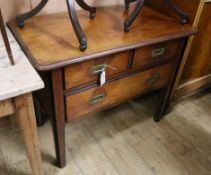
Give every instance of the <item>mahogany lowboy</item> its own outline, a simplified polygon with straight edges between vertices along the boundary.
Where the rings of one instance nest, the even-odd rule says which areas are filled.
[[[154,119],[157,122],[161,120],[168,105],[169,97],[175,77],[185,46],[186,41],[190,35],[196,34],[197,30],[188,25],[181,25],[176,19],[171,18],[149,8],[143,8],[142,14],[138,16],[129,33],[125,33],[122,27],[122,22],[129,13],[124,13],[124,7],[114,7],[98,8],[98,14],[95,19],[91,20],[82,12],[78,12],[78,16],[80,20],[89,41],[89,48],[83,53],[78,50],[77,43],[77,38],[74,37],[74,31],[70,28],[68,14],[63,13],[46,16],[36,17],[34,19],[26,21],[24,29],[20,29],[14,21],[9,22],[9,27],[17,39],[31,62],[41,75],[45,83],[45,89],[37,93],[36,96],[40,104],[36,106],[37,111],[44,111],[50,117],[53,130],[58,167],[64,167],[66,163],[65,154],[65,122],[78,120],[93,113],[116,105],[141,95],[157,90],[161,93],[156,105],[156,109]],[[106,71],[106,83],[100,87],[99,82],[102,69]]]

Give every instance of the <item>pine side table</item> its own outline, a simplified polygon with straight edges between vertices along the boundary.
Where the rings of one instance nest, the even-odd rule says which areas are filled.
[[[43,175],[43,172],[41,162],[41,157],[38,140],[36,125],[35,115],[32,96],[30,92],[40,89],[44,87],[44,83],[29,62],[24,54],[21,50],[11,33],[7,30],[8,35],[11,46],[13,53],[15,65],[11,66],[9,60],[7,57],[6,49],[3,43],[3,40],[0,34],[0,83],[0,118],[12,114],[18,118],[17,119],[20,129],[22,137],[24,141],[27,151],[28,158],[30,163],[33,175]]]

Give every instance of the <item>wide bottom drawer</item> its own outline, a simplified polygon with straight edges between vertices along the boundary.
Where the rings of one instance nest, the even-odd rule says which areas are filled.
[[[71,95],[66,98],[66,112],[68,121],[76,120],[90,113],[96,112],[101,110],[104,108],[115,105],[142,94],[143,93],[160,87],[164,85],[168,82],[171,71],[174,64],[170,63],[142,72],[136,73],[132,75],[125,78],[121,79],[108,83],[103,86],[89,89],[79,93]]]

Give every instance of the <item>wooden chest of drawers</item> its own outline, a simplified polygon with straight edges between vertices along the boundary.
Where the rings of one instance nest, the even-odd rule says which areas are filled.
[[[171,70],[173,67],[172,63],[168,64],[165,64],[158,67],[147,70],[142,72],[134,73],[132,75],[112,81],[108,83],[103,86],[98,87],[94,87],[87,90],[83,90],[82,92],[77,92],[66,97],[67,121],[75,120],[87,114],[101,110],[104,108],[110,107],[120,103],[129,99],[133,97],[136,97],[142,93],[160,88],[164,86],[168,83],[169,78],[171,74]]]
[[[181,25],[174,19],[170,18],[148,8],[144,8],[142,13],[135,22],[129,33],[124,33],[123,28],[123,23],[125,16],[124,7],[114,7],[100,8],[95,19],[90,21],[85,16],[84,12],[79,12],[79,18],[88,38],[88,49],[84,52],[80,52],[77,47],[78,42],[74,36],[73,31],[69,25],[68,18],[68,14],[64,13],[40,17],[36,17],[32,20],[27,21],[23,29],[19,29],[14,21],[9,22],[9,27],[19,42],[27,56],[34,66],[39,72],[45,83],[45,89],[36,94],[41,104],[37,106],[37,110],[42,107],[51,118],[54,135],[58,166],[63,167],[65,164],[65,145],[64,132],[65,122],[77,120],[93,113],[119,104],[133,98],[155,90],[160,90],[160,97],[157,104],[154,119],[156,121],[160,121],[167,106],[170,93],[177,69],[180,63],[186,41],[190,35],[196,34],[197,30],[192,28],[188,25]],[[100,85],[100,80],[102,80],[102,72],[105,72],[105,84]]]

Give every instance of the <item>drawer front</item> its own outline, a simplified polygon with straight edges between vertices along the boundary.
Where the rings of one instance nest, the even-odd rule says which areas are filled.
[[[134,54],[134,58],[132,66],[134,68],[140,67],[145,65],[158,62],[163,60],[170,59],[175,59],[179,51],[180,46],[180,42],[179,40],[175,40],[173,41],[166,42],[164,43],[160,43],[152,46],[140,48],[136,49]]]
[[[144,92],[149,91],[162,86],[166,84],[170,76],[173,65],[172,63],[169,63],[156,68],[151,69],[146,71],[137,73],[125,78],[121,79],[108,83],[103,86],[89,89],[79,93],[71,95],[66,98],[66,103],[67,117],[68,121],[76,120],[85,115],[94,112],[96,112],[104,108],[112,106],[118,104],[131,98],[139,95]]]
[[[67,89],[79,86],[88,83],[96,83],[98,79],[99,75],[103,67],[106,71],[106,74],[107,78],[114,76],[123,72],[127,71],[129,60],[129,52],[124,52],[116,54],[97,59],[84,62],[72,65],[66,68],[64,72],[65,76],[65,89]]]

